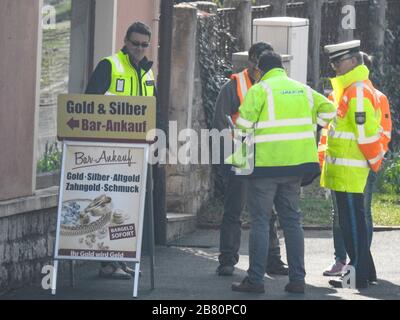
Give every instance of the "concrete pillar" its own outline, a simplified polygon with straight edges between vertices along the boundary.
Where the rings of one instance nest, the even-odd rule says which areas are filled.
[[[96,0],[95,17],[94,45],[94,51],[93,55],[94,67],[104,57],[114,54],[116,50],[115,51],[116,28],[117,0]]]
[[[286,8],[288,1],[289,0],[270,0],[270,2],[272,6],[272,16],[282,16],[280,17],[286,16]]]
[[[218,8],[216,4],[212,2],[206,1],[198,1],[196,2],[190,2],[190,4],[194,6],[199,10],[209,13],[216,14],[217,12],[217,8]]]
[[[91,71],[89,67],[92,52],[91,51],[91,45],[92,41],[90,31],[91,33],[91,1],[85,0],[72,0],[71,17],[71,29],[70,52],[69,84],[69,93],[83,93],[87,84]]]
[[[193,87],[196,52],[196,45],[197,9],[186,4],[181,4],[174,7],[173,28],[172,54],[171,71],[170,106],[170,112],[169,117],[170,121],[177,121],[178,127],[178,132],[185,128],[190,128],[191,122],[191,108],[193,101]]]
[[[31,0],[28,6],[25,0],[1,0],[0,5],[0,51],[2,55],[0,62],[0,173],[1,180],[0,187],[0,200],[14,198],[31,195],[35,188],[36,172],[35,149],[36,151],[37,112],[39,103],[41,50],[41,14],[42,0]]]
[[[192,120],[194,93],[196,49],[197,9],[193,6],[182,3],[174,7],[173,22],[173,32],[172,49],[170,98],[169,107],[169,119],[170,123],[176,123],[176,130],[169,129],[169,136],[172,142],[169,145],[170,153],[177,158],[177,152],[183,143],[177,143],[176,139],[180,131],[187,128],[191,128]],[[166,174],[167,188],[166,192],[167,200],[167,212],[184,213],[191,213],[190,204],[187,200],[190,186],[189,175],[191,166],[179,164],[173,165],[170,164],[166,166]],[[171,156],[169,160],[171,164]]]
[[[251,0],[241,0],[236,8],[236,19],[237,23],[236,30],[236,35],[238,38],[239,50],[241,51],[250,49],[251,43],[251,31],[252,27]]]
[[[374,55],[374,66],[380,70],[380,72],[383,72],[383,67],[384,63],[383,59],[384,53],[385,33],[386,27],[386,18],[387,4],[387,0],[379,0],[372,3],[369,9],[370,11],[370,23],[369,27],[371,36],[371,40],[373,52],[367,52]]]

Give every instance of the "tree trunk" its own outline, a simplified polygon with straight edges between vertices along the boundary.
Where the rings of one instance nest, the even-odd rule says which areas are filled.
[[[368,54],[374,54],[374,64],[382,73],[383,69],[383,53],[385,34],[386,13],[387,7],[387,0],[375,0],[370,6],[370,28],[371,40],[370,47],[374,48],[373,52],[368,52]]]
[[[272,12],[272,16],[286,16],[286,6],[288,2],[288,0],[272,0],[270,1],[273,7]]]
[[[241,0],[236,8],[236,19],[237,23],[236,30],[236,36],[238,37],[239,45],[239,50],[244,51],[249,49],[251,45],[251,29],[252,25],[251,6],[251,0]]]
[[[310,38],[309,49],[309,55],[308,53],[310,63],[308,64],[309,68],[309,74],[311,78],[311,84],[314,89],[320,91],[320,51],[321,29],[321,14],[322,6],[324,1],[320,1],[310,0],[308,3],[308,15],[310,22],[310,33],[309,40]]]

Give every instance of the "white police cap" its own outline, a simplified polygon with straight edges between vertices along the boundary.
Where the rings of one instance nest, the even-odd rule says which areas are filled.
[[[336,60],[343,56],[347,54],[359,52],[360,50],[360,40],[354,40],[350,41],[337,44],[332,45],[328,45],[324,46],[325,52],[329,54],[329,60],[332,61]]]

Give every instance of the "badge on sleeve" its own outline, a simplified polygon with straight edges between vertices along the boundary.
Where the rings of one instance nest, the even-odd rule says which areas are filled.
[[[359,125],[365,124],[366,120],[366,112],[355,112],[355,122]]]
[[[154,86],[154,81],[152,80],[148,80],[145,82],[146,86]]]
[[[123,79],[117,79],[116,82],[116,91],[119,92],[124,92],[124,88],[125,80]]]

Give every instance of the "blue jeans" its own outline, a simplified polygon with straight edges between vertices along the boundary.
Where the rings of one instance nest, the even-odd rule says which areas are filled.
[[[263,283],[267,260],[269,241],[269,234],[271,214],[273,203],[277,212],[280,224],[283,228],[287,255],[287,259],[289,267],[289,280],[292,282],[300,282],[304,283],[305,274],[304,259],[304,236],[301,221],[301,216],[299,208],[299,204],[301,177],[259,177],[255,178],[249,178],[248,185],[247,206],[251,216],[251,224],[249,242],[249,265],[248,274],[250,283]]]
[[[332,199],[333,207],[332,211],[333,225],[333,230],[334,250],[335,260],[337,261],[346,262],[346,252],[342,229],[340,228],[338,215],[337,204],[336,198],[334,192],[332,192]],[[370,171],[368,177],[366,186],[364,192],[364,198],[365,218],[367,230],[368,244],[369,249],[372,243],[373,231],[373,222],[371,209],[372,195],[374,190],[374,186],[377,178],[377,173],[371,170]]]

